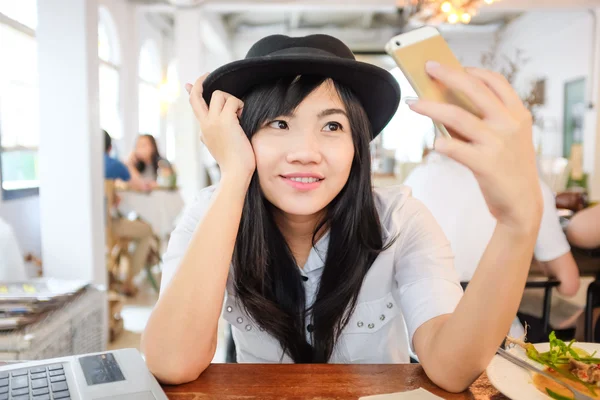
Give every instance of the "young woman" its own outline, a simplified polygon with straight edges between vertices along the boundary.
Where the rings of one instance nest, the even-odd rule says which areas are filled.
[[[349,49],[336,39],[322,35],[302,38],[268,37],[256,43],[244,60],[225,66],[187,86],[193,110],[201,125],[202,139],[220,165],[223,176],[218,186],[205,189],[172,235],[164,262],[161,295],[141,340],[149,368],[162,382],[176,384],[196,379],[210,363],[215,352],[218,321],[221,313],[233,326],[238,362],[355,363],[409,363],[409,348],[414,350],[431,380],[448,391],[463,391],[480,375],[508,331],[522,295],[540,221],[541,203],[531,133],[531,117],[510,85],[498,74],[479,69],[453,70],[434,63],[427,64],[427,72],[441,84],[463,93],[479,106],[481,118],[454,106],[423,101],[412,104],[411,109],[447,125],[459,139],[438,139],[435,149],[472,169],[498,226],[464,297],[454,270],[450,246],[430,213],[404,187],[371,189],[369,143],[392,116],[400,98],[396,82],[387,71],[355,61]]]
[[[137,137],[135,148],[127,161],[127,165],[130,171],[133,180],[140,180],[151,186],[155,185],[158,174],[159,162],[168,162],[162,158],[159,152],[155,138],[149,134],[142,134]]]

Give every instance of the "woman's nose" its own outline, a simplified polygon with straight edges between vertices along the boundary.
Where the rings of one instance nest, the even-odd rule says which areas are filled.
[[[316,135],[306,133],[308,134],[298,135],[297,139],[291,145],[288,151],[286,159],[290,164],[295,162],[303,164],[316,163],[320,163],[322,159],[321,150]]]

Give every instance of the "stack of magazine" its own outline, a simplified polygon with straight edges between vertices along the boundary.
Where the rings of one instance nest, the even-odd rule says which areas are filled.
[[[82,292],[89,284],[88,282],[72,280],[64,280],[49,278],[39,278],[27,281],[0,282],[0,331],[17,329],[42,319],[47,313],[60,307],[72,297]]]

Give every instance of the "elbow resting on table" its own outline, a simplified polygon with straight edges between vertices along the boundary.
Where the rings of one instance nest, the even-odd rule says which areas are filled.
[[[450,365],[446,365],[445,367],[435,369],[431,371],[424,367],[426,373],[431,381],[445,391],[452,393],[461,393],[468,389],[477,378],[482,374],[486,367],[475,368],[471,371],[465,371]]]
[[[168,349],[154,347],[148,344],[143,335],[141,347],[144,354],[147,367],[161,384],[178,385],[195,381],[208,367],[211,363],[216,350],[216,340],[211,341],[211,348],[206,351],[198,351],[198,354],[204,354],[204,356],[198,357],[191,357],[190,352],[185,352],[179,356],[175,355]]]
[[[151,373],[155,376],[157,380],[163,384],[174,385],[178,385],[188,383],[196,380],[211,363],[210,358],[199,363],[194,363],[184,360],[170,359],[168,360],[163,357],[159,358],[154,358],[146,356],[146,363]]]

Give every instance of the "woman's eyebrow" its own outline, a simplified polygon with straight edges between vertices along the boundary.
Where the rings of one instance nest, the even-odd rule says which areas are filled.
[[[321,118],[332,115],[339,114],[344,115],[347,119],[348,117],[345,111],[341,109],[335,108],[329,108],[331,109],[327,109],[320,112],[317,117],[320,118]]]

